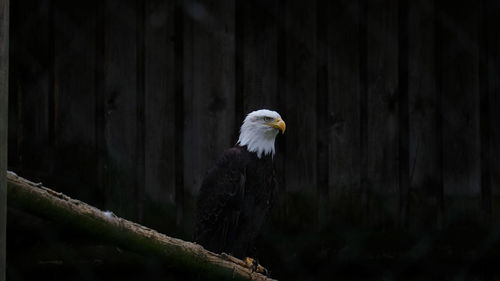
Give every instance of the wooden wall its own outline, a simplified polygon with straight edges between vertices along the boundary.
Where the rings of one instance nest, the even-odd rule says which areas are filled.
[[[355,223],[378,229],[401,227],[408,229],[441,228],[456,222],[472,222],[486,225],[499,219],[500,163],[500,54],[499,24],[500,6],[498,1],[377,0],[295,1],[123,0],[76,0],[17,0],[11,4],[12,25],[9,118],[9,168],[24,176],[43,182],[72,196],[170,233],[190,233],[194,200],[205,172],[224,149],[234,144],[244,115],[253,109],[270,108],[279,111],[287,123],[287,134],[278,136],[276,165],[280,175],[280,196],[275,211],[273,229],[309,231],[331,227],[338,229]]]

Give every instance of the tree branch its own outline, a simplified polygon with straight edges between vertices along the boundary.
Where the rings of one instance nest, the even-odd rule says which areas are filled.
[[[268,278],[245,267],[243,261],[224,254],[219,255],[206,250],[200,245],[167,236],[146,227],[118,217],[109,212],[104,212],[83,202],[71,198],[63,194],[29,181],[9,172],[7,176],[8,188],[8,198],[10,206],[15,206],[62,224],[75,228],[90,235],[96,236],[124,249],[141,254],[155,257],[179,269],[197,273],[208,278],[238,280],[263,280],[272,281],[273,279]]]

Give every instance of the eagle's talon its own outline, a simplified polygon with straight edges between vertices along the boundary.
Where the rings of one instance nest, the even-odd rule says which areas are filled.
[[[248,257],[246,257],[244,260],[245,263],[247,268],[251,269],[253,273],[254,272],[258,269],[257,268],[258,263],[255,259]]]
[[[248,257],[247,256],[244,260],[245,263],[248,268],[251,269],[252,272],[255,272],[263,274],[266,276],[269,276],[269,274],[268,270],[259,264],[258,260]]]

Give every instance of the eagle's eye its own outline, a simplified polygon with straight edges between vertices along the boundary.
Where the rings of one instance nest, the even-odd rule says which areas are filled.
[[[271,117],[266,117],[268,116],[264,117],[263,116],[263,120],[266,122],[269,122],[273,120],[273,118]]]

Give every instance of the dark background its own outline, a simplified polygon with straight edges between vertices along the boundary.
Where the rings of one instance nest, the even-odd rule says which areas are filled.
[[[278,136],[276,165],[279,175],[279,198],[258,245],[260,262],[271,270],[272,276],[282,280],[381,278],[387,280],[417,276],[449,280],[496,278],[494,259],[500,255],[500,111],[500,1],[378,0],[249,1],[233,0],[210,1],[112,0],[11,0],[10,90],[9,101],[9,168],[18,174],[96,206],[187,241],[192,235],[194,203],[204,174],[222,151],[234,144],[245,113],[265,107],[278,111],[287,123],[287,134]],[[59,277],[80,272],[81,280],[104,279],[124,261],[103,258],[105,274],[83,261],[107,255],[64,234],[66,230],[51,231],[35,218],[9,208],[9,275],[12,280],[26,278],[27,271]],[[55,255],[57,247],[74,250],[72,263]],[[156,271],[158,267],[137,264],[138,275]],[[46,262],[62,259],[62,265]]]

